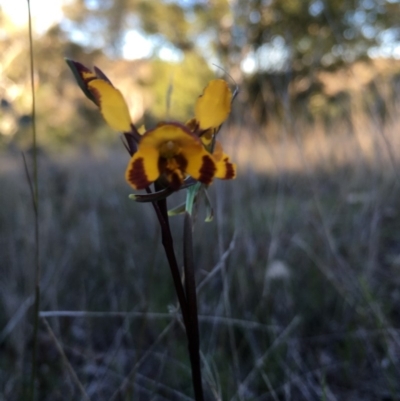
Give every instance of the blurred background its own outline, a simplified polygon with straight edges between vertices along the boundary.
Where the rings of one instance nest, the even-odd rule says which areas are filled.
[[[220,76],[240,88],[229,118],[219,135],[226,151],[238,165],[237,180],[216,182],[208,189],[214,209],[214,222],[205,223],[205,205],[199,204],[194,231],[204,383],[207,400],[400,400],[400,351],[400,175],[400,5],[398,0],[115,0],[32,0],[34,69],[39,156],[40,247],[42,276],[41,320],[39,334],[37,400],[193,400],[185,336],[176,311],[176,298],[152,206],[128,200],[131,190],[122,176],[129,158],[118,135],[105,124],[98,110],[81,92],[63,58],[101,68],[126,97],[134,124],[151,127],[161,120],[187,121],[193,114],[193,105],[209,80]],[[32,166],[31,101],[27,2],[0,0],[0,355],[0,400],[26,400],[31,363],[34,286],[34,213],[22,153]],[[171,220],[180,259],[183,221],[179,215]],[[182,202],[183,192],[169,198],[170,208]],[[58,311],[73,311],[63,317]]]

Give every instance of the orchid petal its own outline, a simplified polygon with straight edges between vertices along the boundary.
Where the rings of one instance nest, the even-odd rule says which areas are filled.
[[[198,99],[195,106],[195,117],[198,122],[201,129],[217,128],[225,121],[229,114],[231,107],[232,94],[227,83],[224,80],[219,79],[210,81],[203,93]]]
[[[131,121],[128,107],[120,91],[107,82],[101,79],[95,79],[88,82],[88,87],[93,94],[97,101],[103,116],[108,125],[116,131],[126,132],[130,132],[131,128]]]

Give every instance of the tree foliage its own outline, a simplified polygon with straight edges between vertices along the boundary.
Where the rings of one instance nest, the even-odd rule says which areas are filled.
[[[131,0],[104,1],[74,0],[66,10],[72,25],[84,31],[88,38],[94,36],[90,42],[94,44],[100,41],[117,52],[121,50],[121,41],[128,29],[136,29],[148,35],[155,35],[183,51],[212,49],[215,57],[227,67],[234,65],[251,53],[256,54],[263,50],[268,55],[268,45],[287,50],[287,61],[294,71],[305,71],[310,68],[328,68],[339,63],[352,61],[366,56],[372,47],[392,44],[400,40],[400,6],[398,0],[240,0],[233,1],[223,0],[195,0],[177,1]],[[268,63],[264,62],[260,69],[268,69]]]
[[[215,63],[227,70],[241,87],[241,116],[244,103],[260,123],[269,120],[268,113],[283,117],[286,108],[298,100],[310,111],[314,104],[311,98],[322,91],[324,84],[318,79],[320,72],[336,70],[344,64],[351,64],[372,54],[391,55],[400,42],[400,0],[125,0],[69,0],[64,7],[64,18],[60,24],[35,40],[35,57],[40,61],[36,67],[39,106],[38,113],[49,116],[41,121],[62,137],[69,137],[69,132],[88,131],[88,120],[91,128],[99,129],[102,122],[88,104],[79,98],[63,60],[65,56],[91,65],[96,64],[109,73],[116,85],[120,85],[133,108],[137,121],[145,115],[147,124],[154,118],[166,117],[184,120],[192,115],[194,101],[211,75],[210,64]],[[3,137],[12,138],[29,114],[29,99],[23,96],[28,80],[26,60],[28,53],[25,30],[16,30],[3,15],[0,42],[3,57],[0,66],[1,123],[0,130]],[[153,56],[140,63],[121,61],[127,32],[136,31],[149,38],[154,47]],[[179,63],[162,59],[160,50],[166,47]],[[173,89],[168,111],[168,87]],[[68,121],[71,115],[84,117]],[[325,99],[324,104],[330,104],[332,99]],[[253,64],[252,72],[245,68]],[[128,46],[139,46],[134,42]]]
[[[303,77],[311,80],[310,94],[321,89],[316,77],[320,71],[332,71],[359,60],[368,60],[373,55],[393,56],[393,51],[400,43],[400,0],[202,0],[163,0],[121,0],[115,1],[77,0],[69,6],[73,12],[68,15],[74,25],[95,36],[94,43],[101,37],[101,45],[120,55],[124,36],[128,30],[137,30],[162,45],[169,45],[184,54],[196,53],[226,69],[240,85],[249,103],[253,104],[260,121],[267,121],[266,109],[273,110],[279,115],[283,96],[287,96],[290,84]]]

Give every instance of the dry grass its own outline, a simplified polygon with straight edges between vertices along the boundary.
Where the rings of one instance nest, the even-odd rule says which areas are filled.
[[[203,355],[205,384],[208,400],[396,400],[400,393],[398,386],[400,345],[398,304],[400,275],[399,152],[398,124],[394,121],[383,127],[370,120],[353,121],[352,129],[338,123],[329,134],[320,126],[305,134],[306,126],[277,126],[279,142],[263,141],[247,134],[245,128],[224,129],[223,135],[232,139],[228,151],[240,165],[240,175],[235,182],[216,182],[210,190],[215,209],[215,221],[207,224],[201,221],[205,211],[200,208],[195,228],[195,253],[198,270],[201,347]],[[125,400],[191,400],[192,394],[185,340],[168,267],[159,244],[160,236],[150,205],[136,204],[128,199],[129,189],[122,179],[127,157],[122,148],[117,150],[84,149],[68,156],[48,154],[40,158],[42,287],[42,310],[98,312],[46,317],[48,323],[40,326],[38,399],[45,401],[76,399],[109,400],[128,376]],[[0,361],[0,393],[9,401],[23,399],[28,377],[32,327],[29,313],[33,291],[33,213],[20,156],[3,155],[0,164],[0,298],[0,333],[2,357]],[[172,223],[180,251],[182,220],[177,216]],[[179,194],[169,204],[179,203]]]

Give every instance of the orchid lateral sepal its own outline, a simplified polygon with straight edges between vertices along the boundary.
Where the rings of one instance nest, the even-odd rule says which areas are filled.
[[[204,200],[206,209],[206,213],[205,222],[211,222],[214,217],[214,213],[209,196],[207,191],[207,187],[197,181],[196,185],[195,185],[188,189],[186,197],[185,210],[192,216],[193,208],[194,204],[198,201],[199,195],[204,194]],[[177,214],[179,213],[174,213]]]
[[[133,200],[140,203],[153,202],[155,202],[166,198],[174,192],[175,192],[172,188],[168,187],[166,188],[161,190],[153,193],[145,194],[131,194],[129,195],[129,199]]]
[[[185,213],[186,209],[186,203],[183,203],[169,210],[168,211],[168,216],[171,217]]]
[[[165,188],[156,192],[148,194],[130,194],[129,199],[133,200],[140,203],[152,202],[164,199],[166,198],[176,191],[170,187]],[[180,189],[186,189],[192,186],[198,182],[189,176],[185,180]]]
[[[206,209],[206,215],[205,222],[209,222],[213,221],[214,217],[214,212],[213,208],[211,204],[211,200],[210,199],[206,188],[203,188],[205,201]]]
[[[187,189],[186,199],[185,208],[186,206],[186,210],[191,216],[193,211],[193,206],[195,202],[197,195],[203,185],[199,182],[198,181],[195,185]]]

